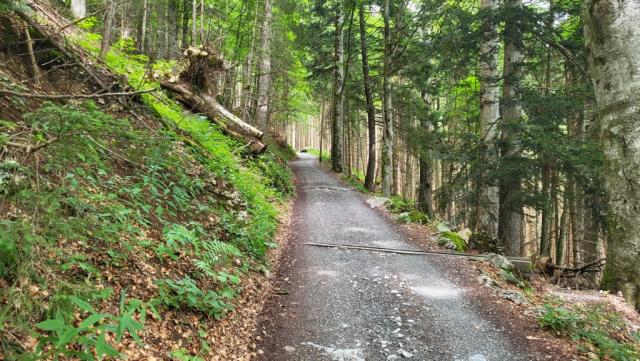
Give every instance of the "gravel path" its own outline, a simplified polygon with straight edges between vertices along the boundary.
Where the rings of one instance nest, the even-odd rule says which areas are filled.
[[[367,245],[392,248],[415,249],[385,217],[366,203],[363,197],[320,168],[315,157],[303,154],[291,164],[298,180],[298,198],[294,218],[295,239],[291,243],[280,273],[282,293],[271,300],[260,325],[265,332],[258,347],[264,351],[261,360],[323,360],[346,361],[377,360],[441,360],[464,361],[503,360],[539,360],[547,358],[522,349],[523,344],[510,333],[482,315],[480,302],[469,297],[467,290],[454,277],[448,277],[447,260],[442,258],[307,246],[305,242]]]

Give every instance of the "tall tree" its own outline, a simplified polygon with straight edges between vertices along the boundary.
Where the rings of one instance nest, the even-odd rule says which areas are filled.
[[[271,39],[272,33],[271,29],[272,19],[272,4],[271,0],[265,0],[264,5],[264,12],[262,22],[259,72],[258,91],[258,100],[256,116],[256,124],[258,128],[264,131],[268,131],[268,126],[271,84]]]
[[[499,214],[498,235],[505,248],[506,254],[513,256],[520,255],[523,242],[523,227],[522,176],[518,168],[521,161],[520,132],[523,113],[519,98],[523,71],[523,39],[521,25],[523,5],[522,0],[507,0],[504,5],[507,13],[507,18],[504,31],[504,54],[503,77],[504,78],[502,112],[501,158],[501,175],[499,185]]]
[[[104,59],[110,48],[111,42],[111,36],[117,5],[116,0],[106,0],[107,10],[105,15],[104,24],[99,55],[99,59]]]
[[[608,198],[609,209],[607,263],[602,285],[610,289],[622,291],[627,301],[636,307],[640,305],[640,224],[640,156],[640,28],[637,22],[640,17],[640,1],[598,0],[587,0],[584,4],[585,39],[587,50],[589,70],[594,86],[602,132],[602,143],[605,159],[604,182],[609,193]]]
[[[498,156],[496,145],[498,121],[500,117],[499,90],[499,77],[498,62],[499,42],[496,17],[497,0],[481,0],[480,7],[483,18],[481,33],[481,40],[479,57],[480,103],[480,133],[484,163],[479,164],[481,170],[477,186],[477,202],[473,227],[479,232],[485,232],[492,236],[497,235],[498,205],[498,187],[489,178],[485,165],[495,163]]]
[[[376,134],[375,111],[371,86],[371,81],[369,64],[365,14],[364,5],[364,1],[360,1],[359,16],[360,37],[363,77],[363,84],[366,103],[368,136],[368,160],[365,180],[364,185],[369,191],[373,191],[375,187],[376,153]]]
[[[344,21],[345,19],[342,0],[337,0],[336,5],[334,23],[335,27],[334,52],[334,65],[333,100],[333,108],[331,142],[331,152],[332,170],[335,172],[342,172],[343,168],[343,137],[344,115],[344,79],[345,75],[344,68]]]
[[[384,0],[383,12],[384,28],[384,38],[383,81],[383,135],[382,158],[382,191],[385,196],[390,196],[392,192],[393,178],[393,154],[394,134],[392,113],[391,100],[391,83],[390,85],[392,48],[390,22],[390,0]]]
[[[75,17],[79,19],[84,18],[86,15],[86,0],[72,0],[71,3],[71,11],[74,16]]]

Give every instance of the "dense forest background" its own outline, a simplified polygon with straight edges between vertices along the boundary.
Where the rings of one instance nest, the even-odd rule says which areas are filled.
[[[597,116],[584,35],[583,0],[520,1],[367,1],[363,0],[293,1],[284,0],[228,1],[195,0],[115,1],[72,1],[68,4],[85,26],[103,32],[103,46],[113,46],[144,55],[151,61],[176,59],[186,47],[211,44],[223,54],[227,70],[220,84],[222,103],[274,137],[294,144],[299,149],[310,146],[331,157],[331,168],[363,184],[366,189],[408,199],[429,217],[444,219],[454,226],[472,228],[476,244],[492,245],[510,255],[536,255],[557,265],[584,265],[603,258],[607,244],[607,218],[601,147],[602,131]]]

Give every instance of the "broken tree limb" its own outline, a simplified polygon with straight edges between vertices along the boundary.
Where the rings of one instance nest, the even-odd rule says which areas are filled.
[[[102,76],[98,74],[98,70],[93,70],[94,66],[88,63],[89,56],[77,47],[75,47],[66,41],[57,28],[48,27],[41,24],[25,12],[21,11],[16,11],[16,14],[29,25],[45,37],[67,58],[73,60],[84,70],[87,75],[91,77],[100,88],[106,91],[110,91],[112,86],[110,86],[103,80],[108,77]],[[31,3],[30,6],[35,7],[34,10],[39,14],[49,15],[47,13],[39,9],[36,3]],[[53,19],[48,17],[47,19],[54,23]],[[76,55],[77,54],[84,54],[84,56]]]
[[[205,93],[195,91],[192,86],[182,83],[173,83],[169,81],[162,81],[161,86],[173,93],[176,100],[192,108],[205,115],[214,122],[219,125],[226,134],[247,144],[252,153],[257,154],[262,154],[268,146],[262,142],[263,132],[246,123],[231,113],[216,101],[215,97]]]
[[[305,243],[305,245],[329,248],[337,248],[361,250],[367,251],[411,255],[434,255],[451,256],[464,257],[476,260],[485,260],[489,255],[477,254],[458,253],[439,251],[426,251],[418,250],[396,249],[377,247],[373,246],[359,245],[329,244],[325,243]],[[523,273],[531,273],[531,262],[528,258],[522,257],[506,257],[514,266]]]

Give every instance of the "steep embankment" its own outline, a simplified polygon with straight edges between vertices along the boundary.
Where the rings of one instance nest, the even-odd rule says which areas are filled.
[[[247,353],[229,340],[232,326],[251,324],[252,312],[245,309],[265,292],[261,285],[278,225],[278,207],[284,207],[292,192],[291,177],[282,157],[292,154],[280,148],[256,158],[246,156],[243,145],[224,135],[209,120],[187,112],[160,92],[133,97],[52,100],[0,94],[0,355],[6,359],[59,356],[84,359],[107,356],[134,359],[228,359],[230,352]],[[64,33],[69,41],[82,46],[87,54],[64,54],[43,34],[30,27],[37,67],[31,68],[23,21],[13,14],[0,15],[0,66],[0,85],[6,91],[54,95],[93,93],[96,83],[77,62],[95,54],[100,37],[80,30]],[[146,59],[130,54],[125,43],[107,55],[106,63],[93,67],[122,75],[119,80],[143,88],[155,87],[147,78]],[[154,65],[157,72],[170,65]]]

